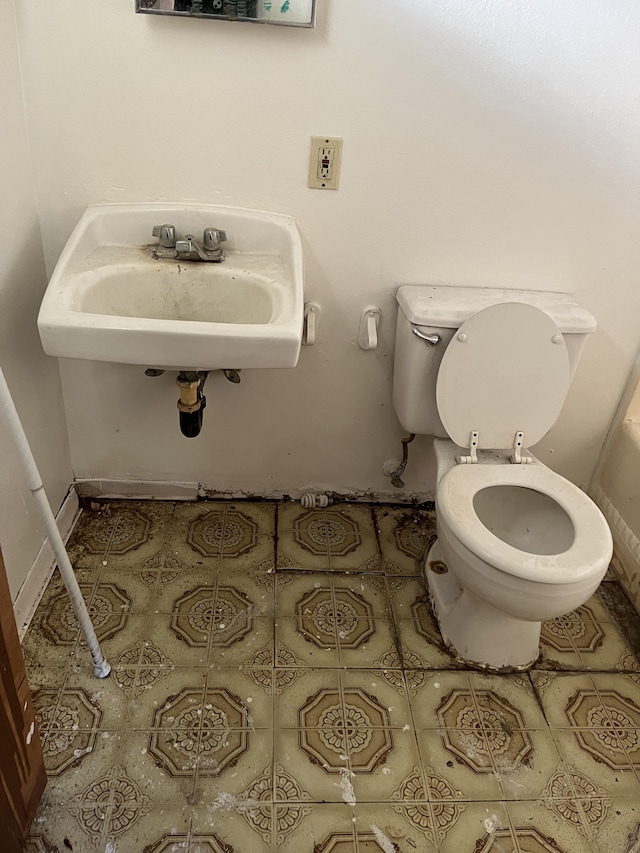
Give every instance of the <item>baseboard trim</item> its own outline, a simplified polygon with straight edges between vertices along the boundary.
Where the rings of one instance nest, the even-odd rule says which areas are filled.
[[[215,500],[272,500],[276,501],[285,500],[300,501],[305,494],[326,495],[336,502],[393,504],[400,505],[434,504],[434,492],[376,491],[370,491],[357,489],[321,487],[293,488],[285,490],[265,490],[259,493],[255,493],[247,490],[221,490],[200,486],[199,497]]]
[[[78,495],[82,498],[110,499],[165,500],[177,500],[196,501],[200,495],[198,483],[104,479],[77,479],[76,484]]]
[[[45,539],[18,593],[13,606],[20,641],[22,641],[40,601],[56,567],[54,556],[48,541]],[[66,543],[75,525],[80,513],[78,497],[74,489],[71,489],[56,516],[56,520],[62,539]]]
[[[378,491],[342,487],[333,489],[326,486],[267,490],[256,492],[248,490],[218,489],[197,483],[185,482],[121,480],[115,479],[76,479],[76,489],[80,497],[99,500],[118,500],[125,499],[148,500],[182,500],[193,501],[203,498],[215,500],[280,500],[284,499],[299,500],[306,493],[327,494],[338,501],[403,504],[421,504],[433,502],[434,492]]]

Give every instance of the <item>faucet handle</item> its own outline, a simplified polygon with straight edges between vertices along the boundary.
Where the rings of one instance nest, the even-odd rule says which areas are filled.
[[[220,249],[220,243],[227,241],[227,236],[224,230],[213,228],[205,228],[203,235],[203,244],[205,249],[209,251]]]
[[[160,238],[160,245],[164,248],[175,248],[176,241],[175,228],[173,225],[167,224],[162,225],[153,226],[152,236]]]
[[[189,234],[185,234],[183,240],[177,240],[175,244],[175,248],[177,252],[190,252],[193,250],[193,246],[195,239],[193,235]]]

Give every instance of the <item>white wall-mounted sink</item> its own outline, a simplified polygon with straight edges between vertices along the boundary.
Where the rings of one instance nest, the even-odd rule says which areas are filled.
[[[293,218],[274,213],[206,205],[157,203],[91,206],[85,211],[62,253],[43,298],[37,325],[45,352],[53,356],[134,364],[170,369],[208,370],[222,368],[294,367],[298,361],[303,325],[303,269],[301,241]],[[190,233],[199,238],[208,226],[226,231],[225,260],[219,263],[156,259],[152,253],[158,241],[151,236],[154,225],[173,223],[179,238]]]

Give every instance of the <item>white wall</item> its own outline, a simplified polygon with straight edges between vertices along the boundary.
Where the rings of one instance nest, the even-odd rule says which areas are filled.
[[[76,476],[197,480],[212,488],[279,492],[303,485],[386,490],[381,464],[398,453],[401,431],[392,410],[390,392],[396,284],[428,282],[570,291],[597,316],[600,326],[588,347],[561,420],[538,449],[542,459],[578,483],[587,482],[640,342],[640,243],[637,79],[640,75],[637,14],[631,0],[553,2],[425,0],[319,0],[318,27],[312,31],[134,15],[131,0],[100,2],[23,0],[19,14],[28,109],[47,266],[50,270],[84,206],[96,201],[183,199],[275,210],[294,215],[303,234],[307,263],[307,295],[322,305],[320,344],[304,350],[296,371],[247,372],[238,388],[212,376],[203,434],[193,442],[178,435],[173,376],[150,381],[134,368],[76,362],[62,368],[74,466]],[[306,187],[309,135],[323,133],[345,137],[340,192],[311,191]],[[355,343],[360,312],[371,303],[383,307],[382,346],[374,353],[362,353]],[[414,442],[406,486],[422,492],[434,486],[427,439]]]
[[[3,109],[0,124],[0,356],[0,364],[10,387],[42,475],[54,511],[58,510],[72,477],[57,364],[42,353],[36,327],[36,317],[46,280],[40,232],[36,211],[31,168],[29,161],[20,76],[20,70],[13,2],[0,4],[0,103]],[[0,426],[0,537],[12,596],[15,597],[44,539],[44,535],[35,516],[32,499],[18,471],[9,439]]]

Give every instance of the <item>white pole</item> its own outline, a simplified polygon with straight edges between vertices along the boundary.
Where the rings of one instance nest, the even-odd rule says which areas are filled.
[[[63,541],[46,495],[42,481],[2,370],[0,367],[0,414],[15,445],[15,449],[26,477],[28,488],[32,493],[38,510],[45,527],[48,539],[77,618],[81,626],[93,660],[95,677],[106,678],[112,669],[103,655]]]

